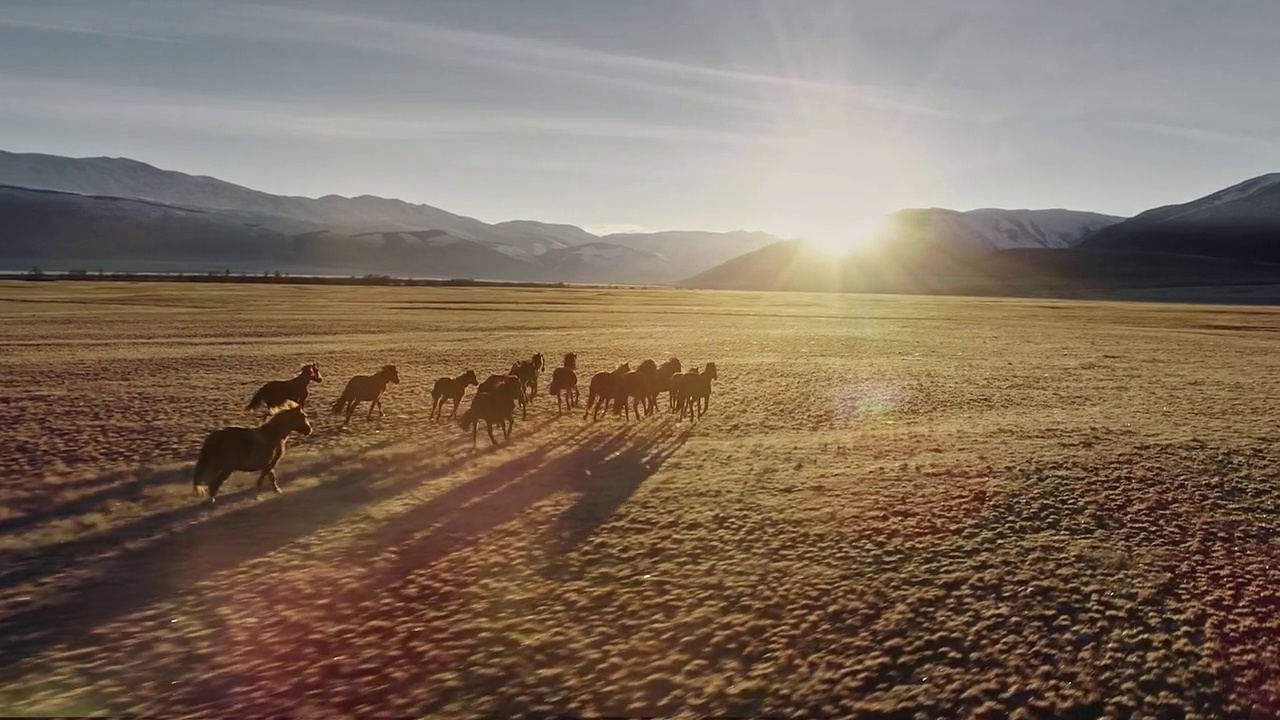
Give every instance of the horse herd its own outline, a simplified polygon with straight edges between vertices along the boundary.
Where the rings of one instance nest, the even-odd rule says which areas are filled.
[[[292,379],[271,381],[262,385],[245,407],[245,411],[266,410],[270,417],[257,428],[227,427],[211,432],[205,439],[195,467],[193,482],[194,493],[212,503],[223,483],[236,471],[258,472],[257,491],[269,481],[274,492],[280,492],[274,469],[283,456],[288,437],[294,432],[306,436],[313,431],[305,410],[311,384],[324,382],[316,363],[309,363]],[[598,420],[610,410],[628,420],[633,413],[637,420],[658,411],[658,397],[666,391],[669,412],[698,419],[709,409],[712,381],[718,379],[715,362],[683,372],[680,361],[673,356],[660,365],[647,358],[633,370],[629,363],[591,376],[584,416]],[[451,403],[450,417],[462,428],[471,430],[474,448],[477,443],[479,423],[484,421],[491,444],[498,445],[493,429],[496,424],[509,440],[517,406],[525,420],[528,406],[537,393],[545,362],[540,352],[529,359],[516,361],[507,374],[492,374],[481,383],[473,369],[454,377],[440,377],[433,385],[431,419],[443,419],[444,406]],[[335,414],[345,414],[343,427],[348,426],[358,404],[369,401],[368,420],[376,410],[384,417],[381,400],[389,385],[401,382],[395,365],[384,365],[377,373],[352,377],[330,409]],[[558,414],[580,407],[576,353],[566,353],[562,366],[553,370],[548,392],[556,397]],[[470,386],[477,386],[469,407],[458,417],[458,408]]]

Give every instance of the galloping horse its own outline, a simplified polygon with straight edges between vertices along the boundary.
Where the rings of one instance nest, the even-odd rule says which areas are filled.
[[[519,404],[522,414],[522,419],[527,419],[527,399],[524,393],[523,385],[519,378],[513,375],[492,375],[479,385],[477,392],[501,393],[510,396],[513,402]]]
[[[557,397],[557,411],[561,414],[561,403],[563,399],[564,409],[567,410],[578,405],[578,397],[576,367],[576,353],[569,352],[565,355],[563,366],[553,371],[549,392]]]
[[[305,407],[309,392],[308,386],[311,382],[322,383],[322,378],[315,362],[303,366],[297,376],[288,380],[269,381],[261,386],[245,407],[246,412],[262,407],[269,412],[291,401],[299,407]]]
[[[510,392],[493,391],[489,392],[478,392],[474,395],[470,406],[457,421],[462,429],[471,428],[473,436],[473,448],[477,446],[478,423],[483,420],[486,424],[487,433],[493,445],[497,445],[497,441],[493,433],[493,424],[498,424],[502,429],[505,439],[509,439],[514,423],[514,397]]]
[[[699,418],[709,409],[709,400],[712,389],[712,381],[718,378],[717,370],[715,362],[708,362],[701,373],[693,374],[685,374],[680,393],[680,415],[683,420],[685,409],[688,409],[691,420]]]
[[[538,394],[538,375],[545,368],[542,353],[535,353],[530,360],[519,360],[513,363],[509,374],[519,378],[523,389],[528,389],[527,397],[531,399]]]
[[[672,390],[672,379],[676,374],[681,372],[681,364],[677,357],[671,357],[658,367],[651,384],[650,390],[651,394],[647,399],[647,406],[646,415],[657,410],[657,398],[660,393],[666,391],[669,396],[669,408],[674,408],[674,394]]]
[[[651,359],[645,359],[636,369],[621,376],[616,382],[613,415],[624,414],[624,418],[629,420],[631,411],[635,413],[636,419],[640,420],[640,408],[642,403],[647,417],[651,412],[648,399],[657,393],[652,389],[656,381],[658,370],[656,363]]]
[[[632,369],[627,361],[611,372],[598,372],[592,378],[589,385],[589,396],[584,415],[584,419],[590,414],[596,419],[606,412],[610,401],[616,396],[616,388],[618,380]],[[595,413],[591,414],[594,406]]]
[[[193,473],[193,491],[196,496],[205,495],[207,487],[208,502],[213,503],[221,486],[234,471],[260,471],[256,487],[260,491],[265,481],[270,480],[274,493],[281,493],[274,470],[284,453],[288,436],[295,431],[304,436],[312,433],[312,426],[301,407],[292,406],[278,412],[257,428],[227,427],[211,432],[204,441]]]
[[[381,399],[389,383],[400,383],[397,368],[393,365],[386,365],[373,375],[358,375],[349,380],[341,396],[331,407],[332,413],[337,414],[345,410],[346,414],[343,426],[347,426],[357,405],[364,401],[370,401],[370,406],[366,420],[372,420],[374,409],[378,409],[380,416],[386,417],[382,409]]]
[[[468,370],[455,378],[443,377],[436,381],[432,391],[433,407],[430,418],[441,416],[443,407],[446,401],[450,400],[454,403],[450,418],[456,417],[458,406],[468,386],[478,385],[474,370]]]

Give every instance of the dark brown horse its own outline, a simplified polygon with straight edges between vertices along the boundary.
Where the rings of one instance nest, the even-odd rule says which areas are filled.
[[[527,399],[524,393],[523,385],[520,379],[513,375],[492,375],[479,385],[477,392],[501,393],[510,396],[513,402],[519,405],[522,415],[522,419],[527,419]]]
[[[647,407],[646,415],[657,410],[657,396],[663,392],[668,392],[669,398],[669,408],[674,408],[674,402],[671,390],[672,377],[681,372],[682,367],[678,358],[671,357],[658,367],[650,388],[651,394],[647,399]]]
[[[209,502],[213,503],[220,488],[232,473],[239,471],[255,471],[260,473],[256,487],[260,490],[268,479],[275,493],[281,492],[274,469],[282,458],[289,435],[294,432],[305,436],[312,432],[312,427],[304,411],[300,407],[292,406],[277,412],[258,428],[224,427],[209,434],[203,444],[193,473],[193,491],[198,497],[207,493]]]
[[[400,383],[400,378],[395,365],[386,365],[373,375],[359,375],[350,379],[338,400],[332,405],[331,410],[335,415],[345,410],[346,416],[343,424],[344,428],[350,421],[356,407],[360,402],[369,401],[370,405],[367,420],[372,420],[375,407],[379,412],[381,417],[386,417],[382,409],[381,399],[390,383]]]
[[[305,407],[309,392],[309,383],[322,383],[322,377],[315,362],[303,366],[297,376],[291,379],[269,381],[260,387],[245,407],[245,411],[252,411],[261,407],[269,412],[274,409],[284,406],[287,402],[292,402],[299,407]]]
[[[680,411],[682,417],[686,399],[690,394],[693,385],[700,374],[699,368],[693,367],[689,371],[674,375],[671,381],[671,398],[674,405],[670,412]]]
[[[651,359],[646,359],[633,371],[624,374],[616,381],[613,409],[613,415],[623,414],[625,419],[630,419],[630,414],[634,412],[636,419],[640,420],[640,410],[643,405],[645,416],[652,414],[648,401],[651,396],[656,394],[653,390],[658,370],[656,363]]]
[[[563,400],[564,410],[578,406],[578,396],[576,366],[576,354],[571,352],[565,355],[563,367],[554,369],[549,389],[549,393],[557,397],[557,412],[562,413],[561,406]]]
[[[610,401],[616,396],[616,386],[619,378],[631,371],[629,362],[623,364],[611,372],[599,372],[594,375],[589,384],[589,396],[584,415],[584,420],[589,414],[596,420],[606,412]]]
[[[438,416],[442,417],[442,410],[445,402],[451,400],[453,404],[451,419],[456,416],[459,404],[468,386],[473,386],[478,384],[474,370],[468,370],[455,378],[443,377],[438,379],[435,383],[432,391],[433,405],[432,413],[429,417],[434,418]]]
[[[538,394],[538,377],[544,368],[543,357],[541,353],[535,353],[530,360],[523,360],[514,362],[509,373],[519,378],[526,393],[527,398],[531,399]]]
[[[512,393],[499,391],[478,392],[474,395],[470,406],[457,421],[462,429],[471,428],[473,436],[473,448],[476,447],[479,421],[484,421],[488,435],[493,445],[497,445],[497,441],[493,433],[495,423],[501,427],[505,439],[509,439],[514,423],[514,413],[515,401]]]
[[[699,418],[709,409],[709,401],[712,390],[712,381],[719,378],[715,362],[709,362],[701,372],[686,373],[680,384],[679,412],[682,420],[687,409],[691,420]]]

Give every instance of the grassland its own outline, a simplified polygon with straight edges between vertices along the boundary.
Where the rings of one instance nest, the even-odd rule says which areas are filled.
[[[330,717],[555,713],[574,715],[1250,717],[1280,712],[1280,500],[1279,311],[1264,308],[664,291],[341,288],[66,283],[0,284],[0,471],[0,713]],[[506,445],[475,450],[456,425],[427,421],[431,381],[473,367],[482,377],[536,351],[555,357],[575,349],[586,373],[673,353],[688,365],[716,361],[722,376],[702,423],[561,417],[542,395]],[[327,379],[312,391],[316,433],[294,442],[279,471],[284,494],[254,499],[250,474],[234,476],[216,509],[200,508],[190,493],[189,468],[205,431],[250,420],[239,409],[262,380],[288,377],[314,359]],[[342,429],[321,410],[349,377],[394,362],[405,380],[386,397],[387,418]]]

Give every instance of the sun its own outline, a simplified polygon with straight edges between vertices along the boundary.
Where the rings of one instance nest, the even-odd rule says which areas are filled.
[[[869,247],[883,236],[884,222],[881,218],[871,222],[858,222],[842,223],[837,226],[817,227],[801,235],[813,248],[834,258],[843,258],[859,250]]]

